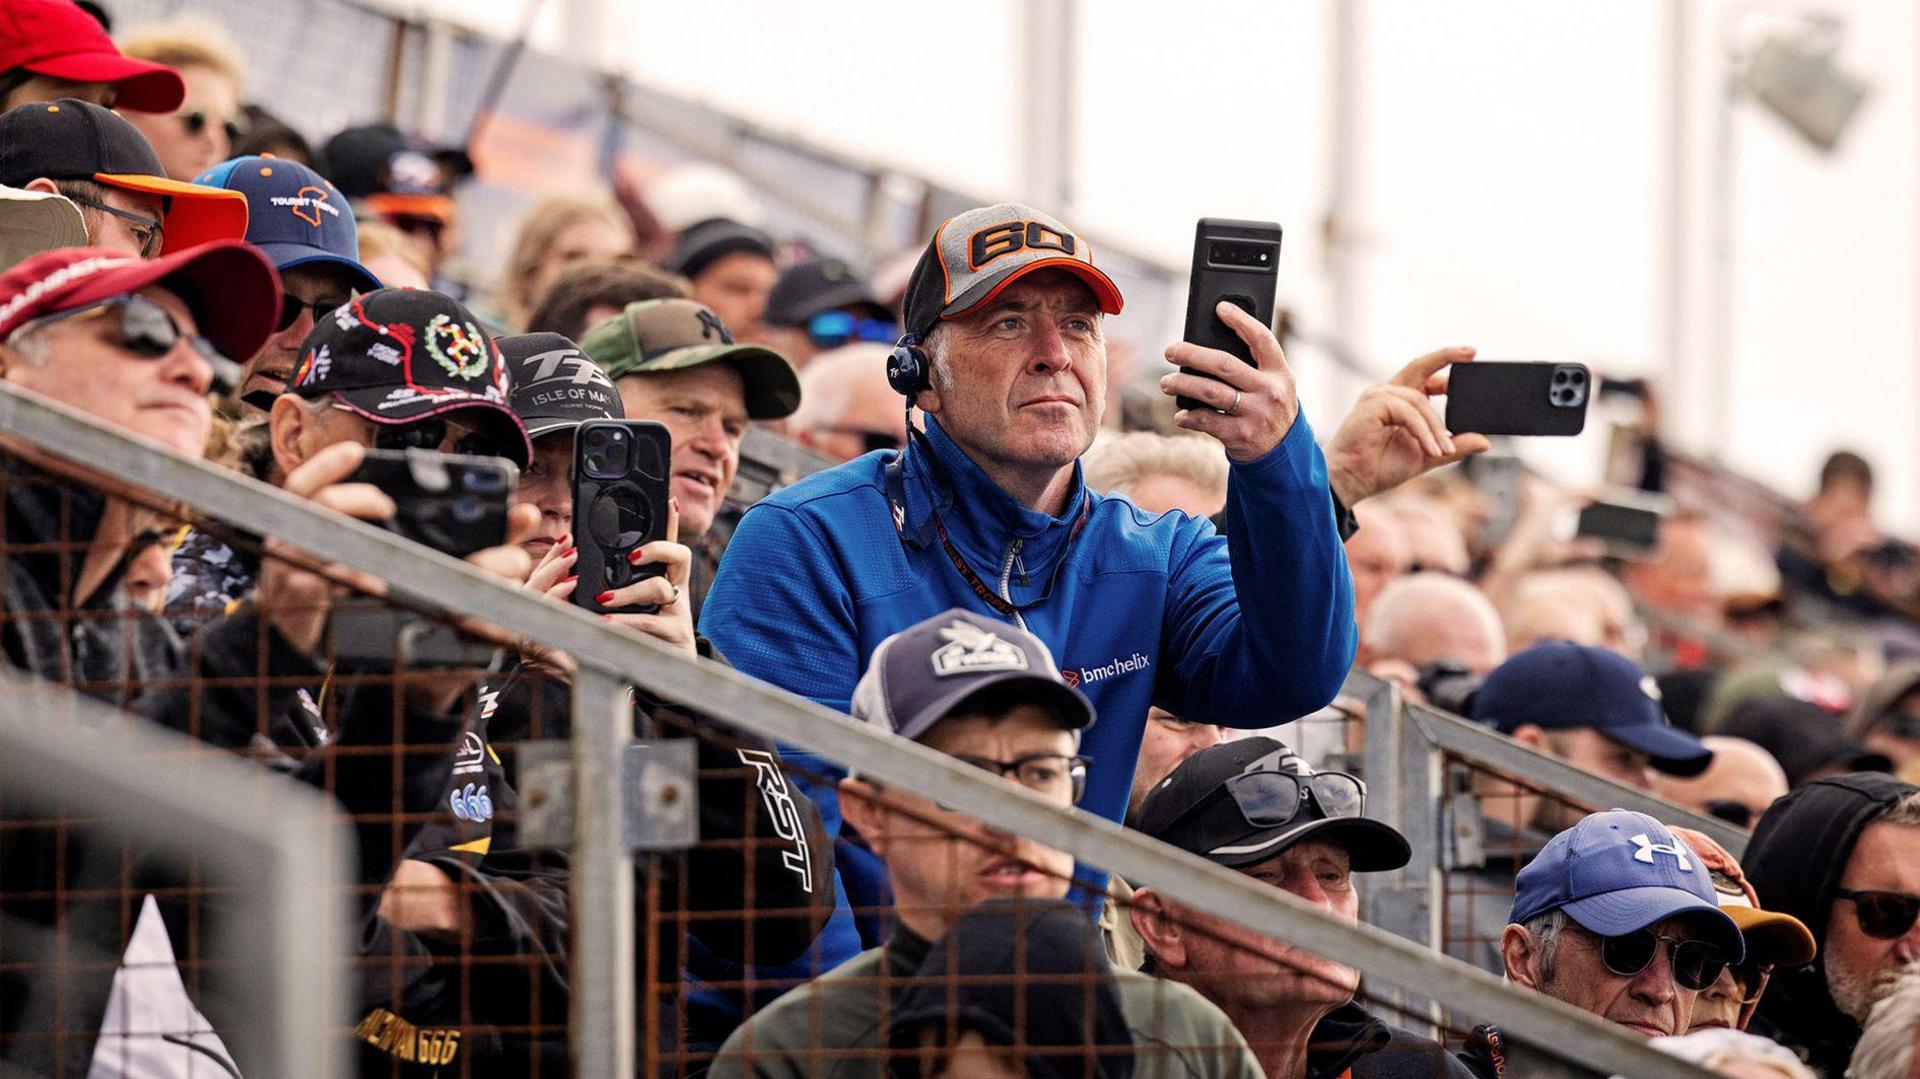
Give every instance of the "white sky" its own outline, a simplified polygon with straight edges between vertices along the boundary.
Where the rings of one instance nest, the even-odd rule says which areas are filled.
[[[1677,234],[1689,258],[1681,289],[1691,377],[1669,382],[1669,435],[1704,450],[1703,356],[1712,172],[1721,71],[1717,2],[1681,0],[1347,0],[1358,4],[1363,28],[1360,318],[1349,344],[1381,370],[1439,344],[1476,344],[1484,358],[1584,360],[1609,373],[1669,375],[1659,306],[1668,233],[1663,223],[1666,28],[1682,4],[1691,15],[1687,210]],[[1915,60],[1920,54],[1920,21],[1905,0],[1821,0],[1849,24],[1840,60],[1875,88],[1835,157],[1820,157],[1751,100],[1736,106],[1730,461],[1788,492],[1804,492],[1825,452],[1846,444],[1865,451],[1881,470],[1881,515],[1909,532],[1920,531],[1920,474],[1915,433],[1916,147]],[[1318,236],[1327,201],[1326,22],[1334,0],[1083,0],[1078,201],[1063,216],[1078,227],[1184,263],[1197,216],[1277,218],[1288,230],[1281,289],[1310,326],[1327,325],[1326,269]],[[599,37],[639,79],[818,142],[995,196],[1020,196],[1014,38],[1020,0],[974,0],[937,6],[870,0],[807,5],[761,0],[672,5],[654,0],[598,0],[626,32]],[[1583,446],[1538,447],[1542,463],[1581,479],[1593,454]],[[594,10],[570,0],[541,27],[547,40]],[[1309,413],[1323,426],[1348,400],[1310,400]],[[1327,399],[1353,390],[1309,381]]]

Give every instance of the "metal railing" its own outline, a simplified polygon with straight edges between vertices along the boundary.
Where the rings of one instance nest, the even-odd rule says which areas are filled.
[[[131,719],[68,688],[10,677],[0,691],[0,785],[9,804],[59,805],[62,821],[96,818],[110,830],[113,843],[130,842],[147,858],[173,858],[193,866],[197,891],[243,906],[245,917],[220,919],[204,954],[217,957],[220,998],[237,1021],[217,1031],[247,1074],[319,1078],[341,1074],[350,1046],[337,1036],[347,1012],[348,907],[336,884],[346,876],[354,840],[324,795],[151,724]]]
[[[1445,1004],[1453,1013],[1497,1020],[1511,1042],[1527,1044],[1562,1069],[1704,1077],[1612,1026],[1560,1002],[1513,989],[1494,976],[1441,956],[1419,941],[1372,925],[1347,925],[1274,888],[1081,811],[1063,811],[988,774],[710,662],[682,659],[650,641],[637,640],[578,610],[543,600],[363,522],[344,520],[284,492],[122,434],[66,408],[0,385],[0,430],[67,460],[306,550],[315,556],[381,577],[412,603],[501,625],[572,656],[582,671],[574,680],[574,911],[571,1039],[579,1075],[631,1076],[635,1066],[632,856],[620,840],[623,796],[616,760],[631,734],[624,684],[637,685],[766,738],[812,750],[847,768],[923,795],[1005,831],[1032,838],[1181,902],[1358,968],[1370,985]],[[1649,799],[1591,781],[1534,754],[1509,755],[1449,717],[1414,710],[1410,722],[1390,722],[1399,711],[1391,689],[1374,694],[1386,739],[1369,739],[1370,768],[1377,777],[1394,772],[1385,801],[1402,820],[1434,790],[1437,746],[1539,769],[1572,788],[1623,804],[1662,808]],[[1431,828],[1408,828],[1425,873],[1434,865]]]

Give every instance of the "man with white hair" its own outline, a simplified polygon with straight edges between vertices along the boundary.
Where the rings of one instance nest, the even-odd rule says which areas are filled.
[[[1519,580],[1500,608],[1511,651],[1518,651],[1547,640],[1564,640],[1583,645],[1604,647],[1638,663],[1646,642],[1646,631],[1634,611],[1632,598],[1621,583],[1596,566],[1570,566],[1534,571]]]
[[[1441,662],[1456,664],[1467,673],[1483,676],[1506,659],[1506,642],[1499,617],[1491,603],[1474,585],[1443,573],[1421,572],[1392,581],[1377,595],[1362,634],[1358,662],[1373,673],[1413,686],[1422,668]]]
[[[888,384],[884,370],[889,347],[869,342],[855,342],[818,354],[801,373],[801,405],[786,422],[786,431],[793,440],[841,463],[878,449],[900,449],[906,442],[905,415],[898,396]]]
[[[1198,517],[1212,517],[1225,507],[1229,474],[1228,461],[1218,444],[1209,440],[1142,431],[1102,436],[1082,459],[1086,483],[1094,489],[1123,494],[1139,508],[1153,514],[1177,509]]]

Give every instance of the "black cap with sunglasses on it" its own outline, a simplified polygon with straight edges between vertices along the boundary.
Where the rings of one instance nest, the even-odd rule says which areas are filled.
[[[1284,743],[1256,735],[1218,744],[1188,758],[1150,791],[1133,826],[1144,834],[1228,867],[1242,868],[1270,860],[1297,844],[1311,840],[1328,842],[1347,850],[1354,872],[1398,870],[1411,860],[1408,839],[1386,823],[1364,817],[1365,785],[1347,773],[1314,771]]]
[[[444,415],[495,441],[494,452],[524,468],[532,456],[525,426],[507,404],[508,373],[500,350],[475,317],[457,301],[433,291],[391,288],[377,290],[352,300],[321,319],[301,347],[301,359],[285,391],[310,400],[331,395],[344,408],[382,426],[397,427]]]

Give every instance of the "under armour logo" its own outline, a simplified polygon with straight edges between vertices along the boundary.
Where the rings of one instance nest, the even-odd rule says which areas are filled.
[[[1652,842],[1645,833],[1630,836],[1630,840],[1637,848],[1633,859],[1653,865],[1655,852],[1668,854],[1676,859],[1679,869],[1683,872],[1691,872],[1692,867],[1686,847],[1678,842],[1670,844],[1657,844]]]
[[[702,326],[702,338],[711,338],[717,336],[724,343],[730,345],[735,343],[731,334],[717,316],[709,310],[703,308],[696,313]]]

